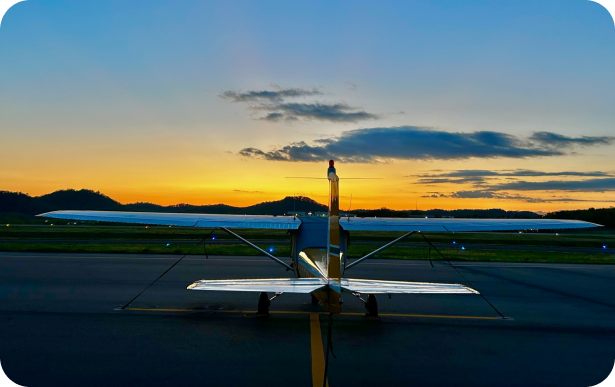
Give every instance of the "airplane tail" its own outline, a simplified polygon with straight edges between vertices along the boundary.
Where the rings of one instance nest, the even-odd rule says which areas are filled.
[[[336,173],[333,159],[329,163],[328,175],[329,185],[329,207],[328,222],[327,271],[329,278],[339,280],[340,276],[340,237],[339,214],[339,179]]]
[[[328,302],[330,306],[330,311],[334,313],[341,308],[340,302],[341,294],[341,286],[340,282],[341,276],[341,261],[339,211],[339,179],[337,175],[333,160],[329,160],[329,168],[327,173],[329,182],[329,203],[327,257],[327,271],[329,282],[329,291]]]

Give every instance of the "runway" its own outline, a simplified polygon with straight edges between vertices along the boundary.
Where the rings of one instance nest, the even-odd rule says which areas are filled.
[[[163,255],[0,253],[0,360],[5,373],[17,384],[33,387],[42,386],[176,385],[180,384],[219,385],[264,385],[323,386],[318,378],[323,366],[328,317],[304,295],[283,294],[272,302],[270,319],[254,319],[258,294],[187,291],[185,287],[197,279],[265,278],[288,277],[289,273],[266,257],[187,257],[125,310],[115,309],[133,298],[180,257]],[[329,386],[413,385],[418,386],[593,386],[603,381],[613,368],[615,352],[615,265],[531,264],[454,262],[455,267],[508,319],[503,319],[478,295],[409,295],[379,296],[380,322],[365,321],[362,303],[350,294],[344,294],[344,314],[334,317],[332,333],[334,357],[329,358]],[[348,270],[348,277],[469,284],[453,269],[443,262],[409,261],[375,259]]]
[[[150,239],[138,240],[114,239],[31,239],[0,239],[0,244],[7,243],[48,244],[131,244],[156,245],[163,246],[169,243],[174,246],[179,245],[195,245],[199,243],[199,240],[154,240]],[[611,255],[615,254],[615,248],[611,248],[599,246],[593,248],[587,247],[534,246],[532,245],[511,245],[477,244],[466,243],[462,245],[467,249],[478,250],[496,250],[519,251],[536,251],[577,253],[588,254],[607,254]],[[290,245],[290,241],[270,240],[256,240],[257,244],[274,246],[283,245]],[[218,240],[214,241],[208,241],[206,245],[236,245],[241,243],[235,240]],[[421,247],[425,248],[428,244],[417,242],[400,242],[395,246],[404,247]],[[383,242],[376,242],[354,241],[352,245],[382,246]],[[455,247],[459,249],[461,245],[455,245],[440,243],[434,243],[435,247],[441,249]]]

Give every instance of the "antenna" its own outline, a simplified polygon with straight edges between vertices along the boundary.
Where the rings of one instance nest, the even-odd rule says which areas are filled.
[[[351,192],[350,199],[348,210],[347,213],[347,219],[349,223],[349,214],[350,216],[349,212],[351,208],[352,198],[352,194]]]
[[[372,177],[360,178],[352,177],[348,177],[350,178],[341,178],[339,179],[346,180],[367,180],[384,179],[382,178]],[[298,177],[294,176],[296,177],[286,177],[284,178],[291,179],[327,179],[329,178],[313,177]]]

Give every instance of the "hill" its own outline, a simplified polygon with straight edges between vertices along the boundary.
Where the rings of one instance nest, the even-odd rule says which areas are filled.
[[[326,206],[306,197],[286,197],[282,200],[265,202],[246,207],[236,207],[224,204],[200,205],[181,204],[166,206],[143,202],[132,203],[124,205],[99,192],[84,189],[80,190],[69,189],[55,192],[37,197],[32,197],[26,194],[19,192],[0,191],[0,221],[7,223],[28,223],[33,221],[32,216],[40,213],[58,210],[90,210],[113,211],[162,212],[197,213],[229,214],[268,215],[283,215],[288,211],[292,210],[309,212],[328,211]]]
[[[264,202],[245,207],[237,207],[224,204],[202,205],[181,204],[166,206],[143,202],[139,202],[128,204],[122,204],[99,192],[84,189],[80,190],[67,189],[36,197],[32,197],[26,194],[19,192],[0,191],[0,222],[7,223],[30,223],[41,220],[32,216],[40,213],[58,210],[91,210],[200,213],[223,214],[276,215],[282,215],[289,211],[316,212],[327,211],[327,206],[319,203],[307,197],[293,197],[289,196],[277,201]],[[358,216],[373,217],[398,217],[421,216],[468,218],[541,218],[538,214],[527,211],[507,211],[500,209],[467,209],[451,210],[435,209],[424,211],[404,211],[383,208],[374,210],[356,210],[350,211]],[[558,219],[574,219],[583,220],[615,228],[615,208],[601,209],[590,208],[585,210],[563,211],[549,213],[544,217]]]
[[[527,219],[540,218],[541,216],[533,212],[527,211],[507,211],[500,209],[467,209],[451,210],[435,209],[423,211],[419,210],[414,210],[410,211],[404,210],[393,210],[385,208],[370,210],[361,209],[349,211],[361,217],[380,217],[403,218],[421,216],[425,216],[439,218],[444,217],[467,218],[522,218]]]
[[[583,210],[561,211],[546,214],[544,218],[561,219],[573,219],[586,221],[599,224],[609,228],[615,228],[615,208],[606,208],[600,209],[590,208]]]

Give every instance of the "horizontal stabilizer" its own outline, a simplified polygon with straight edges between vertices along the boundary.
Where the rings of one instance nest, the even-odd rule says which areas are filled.
[[[471,288],[458,284],[446,284],[434,283],[412,282],[390,281],[359,279],[348,279],[341,279],[341,287],[346,290],[353,292],[369,294],[387,293],[404,294],[424,293],[439,294],[479,294],[479,292]]]
[[[282,278],[280,279],[246,279],[224,280],[201,280],[189,285],[187,289],[192,290],[229,291],[265,292],[282,293],[310,293],[325,287],[327,283],[326,280],[318,278],[298,278],[288,279]]]

